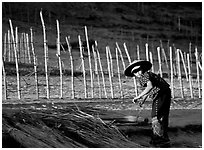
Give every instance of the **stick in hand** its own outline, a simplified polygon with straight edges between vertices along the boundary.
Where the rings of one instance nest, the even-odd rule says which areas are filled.
[[[138,103],[140,107],[142,107],[142,106],[146,100],[148,96],[149,95],[145,95],[141,98],[142,97],[139,98],[135,97],[132,101],[133,103],[137,103],[138,99],[139,101]]]

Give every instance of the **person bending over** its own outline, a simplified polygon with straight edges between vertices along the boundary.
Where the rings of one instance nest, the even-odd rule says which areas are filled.
[[[170,142],[167,131],[168,129],[169,117],[171,98],[171,91],[169,87],[169,84],[162,78],[158,75],[148,70],[150,70],[152,66],[152,65],[149,61],[141,60],[135,60],[125,69],[124,74],[129,77],[134,77],[138,78],[140,85],[145,88],[140,94],[133,99],[134,104],[138,101],[139,101],[140,108],[144,103],[147,98],[153,99],[152,100],[152,110],[151,114],[152,120],[152,134],[150,144],[154,145],[155,146],[164,145]]]

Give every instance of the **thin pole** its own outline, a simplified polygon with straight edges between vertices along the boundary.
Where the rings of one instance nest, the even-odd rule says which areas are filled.
[[[7,51],[7,34],[5,32],[4,37],[4,53],[3,60],[6,61],[6,59],[7,55],[6,57]]]
[[[47,95],[47,99],[51,98],[50,97],[49,80],[48,69],[48,64],[47,66],[48,60],[48,49],[47,42],[46,33],[46,29],[44,23],[43,16],[42,15],[42,11],[40,11],[40,16],[42,24],[43,30],[44,44],[44,48],[45,62],[45,67],[46,81]]]
[[[162,43],[162,40],[160,40],[161,49],[164,56],[165,61],[167,69],[168,75],[168,77],[170,77],[170,73],[169,70],[170,72],[169,67],[167,57]]]
[[[192,79],[191,70],[190,61],[189,54],[187,54],[188,67],[189,79],[190,92],[191,98],[193,98],[193,94],[192,83]]]
[[[24,44],[25,58],[25,63],[28,63],[28,54],[26,40],[26,35],[27,34],[23,33],[23,37],[24,41],[23,39]]]
[[[187,61],[187,56],[186,52],[183,52],[184,60],[185,64]]]
[[[25,63],[25,53],[24,48],[25,50],[24,45],[24,37],[23,39],[24,35],[22,32],[21,35],[20,41],[21,49],[20,50],[22,51],[22,55],[23,61],[21,62]],[[21,60],[21,59],[20,58],[20,60]]]
[[[124,42],[124,46],[126,54],[128,58],[129,64],[131,63],[131,59],[128,51],[125,43]],[[136,97],[138,95],[138,91],[136,78],[134,77],[133,77],[135,89],[135,91]]]
[[[174,94],[174,80],[173,67],[173,60],[172,57],[173,57],[172,53],[173,55],[172,51],[172,47],[169,47],[170,53],[170,62],[171,76],[171,87],[172,97],[174,98],[175,97]]]
[[[9,19],[10,26],[11,30],[11,34],[13,46],[15,55],[16,70],[17,76],[17,87],[18,99],[21,99],[21,92],[20,89],[21,91],[20,86],[20,79],[19,70],[18,63],[17,52],[15,43],[14,32],[11,20]],[[17,26],[16,29],[17,31]]]
[[[83,55],[82,46],[80,35],[78,35],[79,44],[80,48],[80,54],[82,63],[80,64],[82,64],[82,68],[84,80],[84,90],[85,98],[87,98],[87,90],[86,79],[86,75],[84,63],[84,59]]]
[[[119,63],[118,52],[117,47],[116,49],[116,58],[117,66],[118,78],[119,82],[120,94],[121,98],[123,98],[122,84],[121,82],[120,71]]]
[[[139,45],[137,45],[137,59],[140,60],[140,52]]]
[[[19,56],[19,63],[23,63],[24,59],[23,55],[24,57],[24,53],[22,52],[23,48],[22,41],[22,33],[19,40],[20,41],[19,50],[20,55]]]
[[[17,27],[15,31],[16,41],[16,47],[17,53],[18,63],[20,61],[20,57],[19,53],[20,49],[19,50],[19,45],[18,40],[19,42],[18,32]]]
[[[189,81],[188,76],[186,65],[184,59],[183,54],[181,50],[179,50],[181,57],[184,69],[186,77],[186,80]]]
[[[198,52],[197,47],[195,47],[195,51],[196,63],[197,75],[198,89],[199,94],[199,98],[201,98],[201,89],[200,80],[200,76],[199,65]]]
[[[177,53],[178,65],[178,77],[180,85],[181,97],[182,98],[184,98],[183,87],[182,78],[180,66],[180,62],[179,49],[177,49]]]
[[[152,64],[152,72],[154,72],[154,64],[153,59],[152,52],[149,52],[150,60],[150,61]]]
[[[32,28],[30,28],[30,30],[31,36],[30,34],[31,38],[31,50],[33,54],[33,58],[34,70],[35,78],[36,92],[36,97],[38,100],[39,96],[38,82],[37,67],[37,58],[35,52],[33,39],[33,35]]]
[[[175,68],[174,74],[178,77],[176,78],[180,78],[178,76],[178,68],[177,70],[178,63],[178,59],[176,58],[178,58],[177,54],[177,50],[174,44],[173,43],[173,48],[175,55],[175,60],[174,58],[175,64],[173,64],[174,66],[174,70]]]
[[[62,99],[63,97],[63,78],[62,65],[61,58],[60,43],[60,35],[59,22],[60,21],[56,20],[57,26],[57,54],[59,66],[60,74],[60,97],[58,98]]]
[[[10,63],[11,59],[11,40],[9,39],[11,39],[10,35],[11,37],[10,32],[10,30],[8,30],[8,60]]]
[[[160,51],[160,47],[157,47],[158,58],[159,66],[159,72],[161,77],[163,77],[162,71],[161,58]]]
[[[190,60],[190,64],[192,64],[192,51],[191,53],[192,48],[190,47],[192,47],[192,43],[190,41],[189,46],[189,54]]]
[[[95,40],[96,50],[96,51],[98,58],[100,70],[102,76],[103,86],[104,90],[105,98],[107,98],[107,94],[105,81],[104,74],[101,62],[100,54],[97,48],[97,43]]]
[[[117,42],[116,41],[116,46],[119,52],[121,60],[122,60],[123,67],[124,71],[126,67],[125,68],[125,64],[122,53],[119,46]]]
[[[146,54],[146,60],[149,61],[149,56],[148,43],[145,44]]]
[[[131,58],[127,49],[126,43],[122,44],[124,45],[124,47],[128,60],[130,64],[131,62]]]
[[[164,50],[164,48],[162,48],[162,53],[163,53],[166,65],[168,74],[168,77],[170,77],[170,72],[168,71],[170,71],[167,58],[166,54]]]
[[[72,54],[71,49],[71,47],[69,41],[70,37],[67,38],[66,36],[66,41],[68,46],[68,50],[70,55],[71,71],[71,85],[72,89],[71,90],[72,96],[71,96],[73,100],[75,97],[74,82],[74,64],[73,66],[74,62]]]
[[[88,52],[89,66],[90,70],[91,84],[91,97],[92,99],[94,94],[93,89],[93,73],[92,68],[91,57],[89,45],[88,35],[87,28],[85,25],[85,34],[87,45]]]
[[[11,56],[11,57],[10,61],[13,62],[14,62],[15,58],[14,57],[14,50],[12,38],[12,36],[11,34],[10,41],[10,46],[11,50],[10,48],[11,52],[10,50]],[[16,31],[12,31],[14,32]],[[16,33],[14,33],[14,34],[15,34]],[[15,37],[14,36],[14,38],[15,38]]]
[[[113,67],[113,62],[112,55],[110,51],[110,47],[108,45],[107,49],[108,47],[108,50],[110,58],[110,65],[111,75],[113,78],[114,74]]]
[[[26,43],[27,47],[28,59],[28,63],[32,64],[31,63],[31,59],[30,50],[29,41],[29,37],[27,33],[26,35]]]
[[[95,68],[95,73],[97,76],[98,85],[99,89],[99,97],[101,98],[102,97],[101,94],[101,90],[100,81],[100,77],[98,71],[98,67],[97,58],[98,60],[97,55],[94,49],[94,47],[92,44],[92,50],[94,58]]]
[[[2,63],[3,75],[4,89],[4,97],[6,101],[7,99],[7,84],[6,77],[6,73],[4,65],[4,61],[2,59]]]
[[[112,79],[111,72],[110,63],[110,59],[108,50],[109,50],[107,46],[106,47],[106,53],[107,61],[109,76],[110,87],[111,93],[111,97],[114,98],[113,90]]]

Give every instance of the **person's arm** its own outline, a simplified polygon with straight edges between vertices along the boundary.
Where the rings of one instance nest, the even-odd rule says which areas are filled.
[[[147,82],[147,86],[144,90],[144,91],[141,92],[138,96],[133,99],[134,102],[146,95],[148,94],[153,87],[152,82],[150,80]],[[146,97],[145,97],[143,102],[143,104],[146,99]]]
[[[145,91],[143,91],[136,97],[140,98],[149,93],[150,91],[153,87],[152,82],[150,80],[147,82],[147,87],[143,90]]]

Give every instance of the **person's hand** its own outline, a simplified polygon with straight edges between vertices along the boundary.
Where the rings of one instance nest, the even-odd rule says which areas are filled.
[[[136,97],[131,101],[134,103],[136,103],[140,98],[141,97]]]

